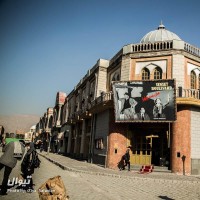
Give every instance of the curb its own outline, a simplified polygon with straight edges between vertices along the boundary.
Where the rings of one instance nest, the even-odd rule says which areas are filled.
[[[45,155],[38,153],[38,154],[54,164],[58,166],[62,169],[68,171],[78,173],[88,174],[100,176],[106,176],[118,178],[126,178],[138,180],[138,179],[146,181],[150,180],[154,180],[152,181],[162,183],[168,182],[175,183],[184,182],[189,184],[194,183],[199,183],[200,185],[200,181],[196,180],[179,180],[163,179],[158,179],[151,177],[135,177],[124,175],[112,174],[100,172],[95,172],[89,171],[79,170],[65,166],[54,160],[50,158]]]
[[[113,174],[106,173],[100,172],[95,172],[89,171],[79,170],[65,166],[54,160],[50,158],[49,158],[46,156],[39,153],[38,153],[39,155],[45,158],[56,165],[60,167],[61,169],[66,170],[71,172],[82,173],[89,174],[98,175],[109,176],[121,178],[122,177],[121,175]]]

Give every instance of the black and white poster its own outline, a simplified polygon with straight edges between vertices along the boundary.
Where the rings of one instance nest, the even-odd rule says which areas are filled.
[[[115,122],[156,122],[162,121],[167,122],[171,122],[176,120],[176,114],[175,81],[172,79],[168,79],[166,80],[159,80],[137,81],[117,81],[113,82],[114,105],[115,109]]]

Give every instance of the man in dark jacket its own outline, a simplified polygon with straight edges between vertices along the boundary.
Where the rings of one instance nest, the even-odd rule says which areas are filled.
[[[33,142],[27,144],[27,153],[25,155],[21,164],[21,172],[23,173],[23,177],[29,182],[31,183],[27,185],[22,189],[25,189],[27,191],[33,191],[33,185],[32,174],[34,173],[34,169],[35,167],[33,163],[35,159],[37,153],[35,149],[34,144]]]
[[[13,168],[16,166],[17,162],[17,160],[21,160],[19,159],[23,157],[23,156],[25,149],[23,145],[23,144],[18,141],[14,141],[16,142],[10,142],[5,146],[3,150],[4,152],[0,159],[0,170],[4,167],[5,167],[3,180],[2,183],[1,188],[0,195],[6,195],[7,193],[7,185],[10,174],[11,173]],[[16,158],[18,157],[15,155],[18,154],[20,154],[20,157]],[[16,152],[16,154],[14,153]]]

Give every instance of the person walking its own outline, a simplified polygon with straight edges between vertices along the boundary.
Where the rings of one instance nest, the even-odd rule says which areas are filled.
[[[120,171],[123,170],[125,170],[125,163],[124,154],[121,158],[121,159],[118,163],[118,165],[117,165]]]
[[[34,174],[34,170],[35,166],[34,165],[34,161],[36,158],[37,153],[35,149],[34,144],[33,142],[27,144],[27,153],[25,155],[21,164],[21,171],[23,175],[23,178],[30,184],[28,184],[24,186],[22,186],[22,189],[24,189],[28,192],[34,191],[33,190],[33,183],[32,174]]]
[[[0,161],[0,170],[4,168],[5,166],[4,172],[4,176],[2,182],[1,188],[0,195],[7,195],[7,193],[8,185],[7,185],[9,177],[12,171],[12,170],[16,165],[18,160],[22,159],[23,156],[25,151],[24,145],[21,142],[17,141],[13,141],[15,142],[10,142],[7,144],[5,146],[3,150],[4,154],[1,156]]]
[[[126,151],[125,156],[124,154],[123,158],[124,156],[125,166],[128,166],[128,171],[130,171],[130,152],[129,154],[130,149],[128,148]]]

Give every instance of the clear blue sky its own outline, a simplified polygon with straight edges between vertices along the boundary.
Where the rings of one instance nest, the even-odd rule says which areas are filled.
[[[139,43],[140,39],[147,33],[157,28],[161,20],[167,29],[175,33],[183,40],[200,48],[200,0],[167,0],[169,1],[160,0],[68,0],[0,0],[0,115],[21,114],[30,114],[42,116],[48,107],[54,107],[57,91],[71,92],[74,87],[99,58],[109,59],[113,57],[124,45],[132,43]]]

